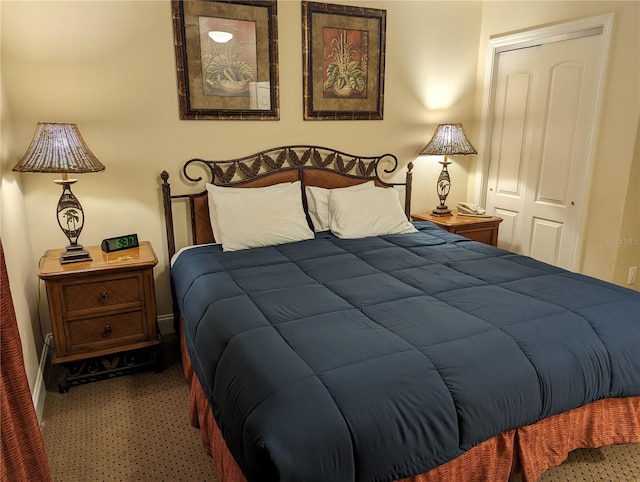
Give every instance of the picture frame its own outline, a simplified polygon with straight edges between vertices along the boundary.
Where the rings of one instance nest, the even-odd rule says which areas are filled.
[[[302,0],[303,47],[303,98],[304,120],[383,120],[386,36],[386,10],[321,3]]]
[[[172,0],[172,9],[180,120],[280,120],[279,97],[277,23],[277,0]]]

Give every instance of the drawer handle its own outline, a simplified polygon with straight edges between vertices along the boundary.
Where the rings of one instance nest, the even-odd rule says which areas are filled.
[[[99,301],[103,303],[107,301],[108,297],[108,293],[103,291],[100,295],[99,297]]]
[[[106,325],[103,330],[102,335],[103,338],[108,338],[112,333],[112,329],[110,325]]]

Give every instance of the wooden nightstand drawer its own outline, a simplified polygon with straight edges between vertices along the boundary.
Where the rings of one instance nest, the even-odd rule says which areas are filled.
[[[105,309],[142,305],[144,298],[142,274],[134,273],[126,276],[114,277],[97,277],[88,282],[84,280],[61,284],[62,294],[62,304],[63,316],[71,316],[84,310]]]
[[[452,233],[461,235],[473,240],[485,243],[490,245],[497,246],[499,224],[502,222],[502,218],[492,216],[484,217],[472,217],[459,215],[456,211],[449,216],[435,216],[430,213],[411,214],[413,221],[429,221]]]
[[[148,337],[142,310],[131,312],[79,320],[69,321],[65,326],[68,331],[67,339],[69,352],[92,350],[120,344],[144,340]]]
[[[497,233],[496,235],[497,228],[491,226],[487,227],[471,227],[464,229],[459,228],[452,232],[476,241],[491,245],[495,245],[497,241]]]

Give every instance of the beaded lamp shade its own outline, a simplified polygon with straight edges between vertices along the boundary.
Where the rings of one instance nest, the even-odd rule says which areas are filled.
[[[51,123],[39,122],[31,144],[22,159],[12,170],[20,172],[58,173],[83,173],[103,171],[105,167],[95,156],[86,144],[80,133],[76,124]]]
[[[477,152],[466,136],[463,126],[459,123],[453,124],[439,124],[432,138],[419,154],[421,155],[466,155],[477,154]]]
[[[451,163],[446,156],[465,155],[477,154],[477,152],[466,136],[461,123],[453,123],[451,124],[439,124],[432,138],[419,154],[422,155],[438,155],[445,156],[441,163],[443,167],[437,181],[437,191],[440,203],[431,213],[436,216],[450,216],[451,212],[445,204],[451,185],[449,173],[447,167]]]
[[[19,172],[52,173],[62,173],[62,179],[53,181],[63,186],[63,191],[57,206],[58,224],[70,243],[62,254],[60,262],[65,263],[91,260],[89,253],[77,242],[84,224],[84,213],[79,201],[73,194],[70,186],[78,180],[68,178],[68,173],[86,173],[104,171],[105,167],[90,150],[81,136],[76,124],[39,122],[35,133],[30,145],[22,159],[12,170]]]

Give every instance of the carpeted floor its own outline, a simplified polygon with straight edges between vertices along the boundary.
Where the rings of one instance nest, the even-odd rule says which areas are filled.
[[[189,420],[189,389],[182,373],[177,344],[171,339],[163,345],[165,369],[161,374],[152,370],[140,371],[132,374],[71,387],[67,394],[58,394],[54,373],[47,375],[47,392],[43,416],[42,432],[50,468],[55,481],[215,481],[212,458],[203,450],[199,429],[191,427]]]
[[[175,340],[169,338],[164,347],[165,371],[158,374],[150,370],[73,387],[65,394],[59,394],[52,375],[47,377],[48,388],[43,418],[42,432],[52,474],[55,481],[215,481],[212,460],[203,450],[198,429],[191,427],[188,420],[189,390],[182,373]],[[574,451],[565,463],[546,472],[537,482],[561,482],[640,481],[640,443]],[[510,482],[521,482],[521,477],[517,476]]]

